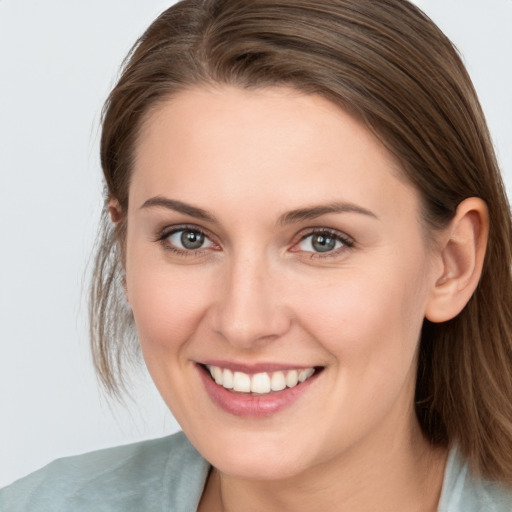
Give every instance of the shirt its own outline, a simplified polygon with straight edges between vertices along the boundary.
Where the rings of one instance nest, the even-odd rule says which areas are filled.
[[[195,449],[181,432],[167,437],[60,459],[0,490],[0,512],[133,512],[154,511],[169,512],[196,512],[210,468],[209,464]],[[512,512],[512,490],[506,489],[497,484],[473,478],[457,450],[452,448],[448,458],[438,512]]]

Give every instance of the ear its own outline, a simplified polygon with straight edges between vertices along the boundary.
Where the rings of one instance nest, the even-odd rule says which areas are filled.
[[[478,284],[481,275],[486,249],[489,229],[488,210],[485,202],[478,198],[472,197],[461,202],[458,207],[454,218],[439,239],[440,244],[436,253],[439,257],[440,264],[428,301],[425,316],[429,321],[438,323],[450,320],[460,313],[472,296]]]
[[[118,228],[123,218],[122,208],[118,200],[114,197],[110,197],[108,201],[108,209],[111,220],[114,225]],[[125,265],[125,256],[124,251],[125,250],[121,249],[121,255],[123,271],[122,274],[122,284],[126,300],[129,306],[129,299],[126,278],[125,271],[124,273]]]
[[[122,218],[122,210],[121,206],[119,202],[116,198],[112,197],[110,197],[108,201],[108,208],[110,217],[112,222],[117,226],[120,222]]]

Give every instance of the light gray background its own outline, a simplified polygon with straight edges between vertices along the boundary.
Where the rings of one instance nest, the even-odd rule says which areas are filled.
[[[101,105],[115,79],[120,62],[134,41],[155,16],[173,2],[161,0],[83,0],[0,0],[0,487],[58,457],[174,432],[178,427],[145,375],[138,378],[134,401],[126,408],[109,405],[99,392],[90,364],[83,293],[83,281],[101,205],[101,184],[98,157],[98,128]],[[510,191],[512,180],[512,0],[417,0],[418,4],[440,25],[462,52],[484,107]]]

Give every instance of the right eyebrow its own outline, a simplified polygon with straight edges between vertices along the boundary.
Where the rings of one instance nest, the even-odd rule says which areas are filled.
[[[143,209],[151,208],[155,207],[164,208],[177,212],[205,221],[213,223],[218,222],[214,215],[202,209],[184,202],[160,196],[155,196],[145,201],[140,208]]]

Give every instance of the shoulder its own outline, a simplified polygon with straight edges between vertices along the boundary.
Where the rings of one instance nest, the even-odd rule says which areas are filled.
[[[438,512],[512,512],[512,488],[506,488],[497,483],[478,478],[471,474],[467,464],[455,447],[450,453],[447,464]]]
[[[5,488],[0,491],[0,512],[80,511],[91,510],[99,511],[182,510],[192,511],[191,505],[200,498],[209,467],[208,463],[195,450],[182,432],[165,438],[96,451],[82,455],[60,459]]]

